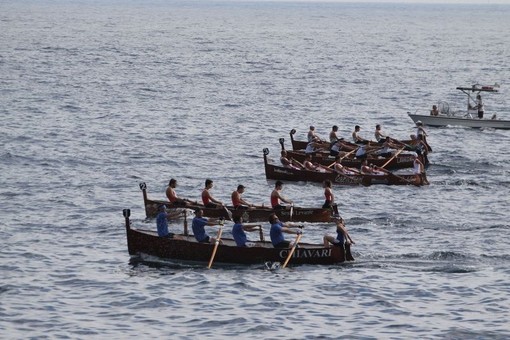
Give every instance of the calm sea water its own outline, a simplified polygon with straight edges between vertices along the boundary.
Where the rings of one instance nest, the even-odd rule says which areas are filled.
[[[246,200],[268,204],[273,183],[265,180],[261,150],[267,146],[275,159],[279,150],[278,137],[289,139],[289,129],[297,128],[297,138],[304,139],[310,123],[325,137],[333,123],[340,126],[341,135],[348,136],[356,124],[362,125],[362,134],[369,139],[377,123],[396,138],[407,138],[414,126],[405,112],[426,109],[441,100],[461,110],[466,100],[454,87],[499,82],[501,92],[484,98],[487,111],[510,120],[510,6],[476,5],[343,4],[339,3],[132,1],[101,0],[86,2],[46,1],[1,1],[0,6],[0,246],[0,338],[126,338],[135,336],[169,338],[394,338],[505,339],[510,337],[509,286],[510,132],[456,128],[427,129],[432,148],[428,187],[336,187],[335,194],[354,241],[355,263],[336,266],[302,266],[268,272],[263,266],[206,268],[150,259],[129,258],[121,210],[130,207],[135,224],[154,229],[154,221],[145,221],[139,182],[146,181],[150,197],[161,198],[170,177],[179,179],[179,195],[197,199],[206,177],[215,180],[214,196],[225,201],[240,182],[247,187]],[[324,200],[320,185],[289,182],[283,192],[301,206],[317,206]],[[335,228],[326,224],[307,224],[303,241],[318,242]]]

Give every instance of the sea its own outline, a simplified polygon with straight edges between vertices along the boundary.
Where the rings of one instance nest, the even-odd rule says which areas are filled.
[[[54,0],[1,0],[0,9],[0,339],[126,339],[131,338],[190,339],[510,339],[510,130],[425,127],[433,152],[429,154],[428,186],[334,186],[333,191],[353,241],[353,263],[326,266],[304,265],[271,270],[263,264],[249,266],[185,263],[128,254],[122,209],[130,209],[133,226],[156,230],[155,220],[146,219],[139,183],[146,182],[150,199],[164,199],[169,179],[176,178],[178,196],[198,200],[206,178],[214,180],[213,196],[227,203],[239,183],[246,187],[245,200],[267,205],[275,182],[264,178],[263,148],[269,148],[269,157],[278,162],[281,137],[290,149],[290,129],[296,129],[295,139],[305,139],[310,124],[325,139],[334,124],[339,126],[339,135],[348,139],[356,124],[361,126],[361,136],[371,140],[377,123],[393,138],[407,139],[416,129],[407,112],[426,112],[436,103],[447,102],[451,110],[465,110],[467,97],[455,87],[499,84],[499,92],[484,94],[485,114],[510,120],[510,5],[479,4],[353,3],[308,1]],[[322,206],[324,198],[321,184],[286,182],[281,193],[300,207]],[[335,226],[330,223],[305,223],[303,242],[320,243],[325,234],[334,234]],[[182,220],[169,225],[173,232],[182,231]],[[267,239],[270,224],[263,223]],[[214,237],[217,228],[207,230]]]

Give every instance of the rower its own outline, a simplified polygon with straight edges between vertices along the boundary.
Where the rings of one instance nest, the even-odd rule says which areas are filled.
[[[368,175],[372,173],[372,170],[368,164],[366,159],[363,159],[362,164],[361,162],[360,173],[363,174]]]
[[[334,125],[333,125],[332,129],[329,135],[329,140],[331,145],[333,145],[339,139],[336,133],[337,133],[338,129],[338,126]]]
[[[273,213],[269,218],[269,223],[271,224],[270,235],[271,240],[273,247],[278,248],[288,248],[292,245],[290,241],[285,240],[283,233],[298,234],[302,234],[302,229],[297,230],[293,230],[290,228],[301,228],[303,227],[289,222],[285,223],[281,223],[277,215]]]
[[[355,129],[352,133],[353,142],[357,144],[368,144],[369,142],[370,141],[363,139],[365,138],[360,137],[359,134],[360,129],[361,129],[359,125],[357,125],[356,124]]]
[[[423,164],[419,159],[418,153],[414,155],[413,168],[413,172],[415,175],[415,179],[416,183],[420,184],[422,180],[422,176],[425,172],[425,169]],[[429,184],[425,177],[423,175],[424,181],[423,185],[424,184]]]
[[[320,146],[320,139],[317,137],[316,137],[309,142],[308,143],[305,149],[305,153],[307,154],[311,154],[322,149]]]
[[[175,189],[177,185],[177,183],[176,179],[171,178],[169,182],[168,186],[166,190],[166,195],[172,206],[183,207],[188,205],[188,203],[195,203],[190,200],[181,198],[179,198],[176,194]]]
[[[338,173],[349,175],[359,174],[359,171],[356,169],[351,168],[343,166],[341,163],[341,159],[338,155],[335,159],[335,161],[334,170]]]
[[[234,216],[233,219],[234,224],[232,228],[232,235],[238,247],[250,247],[256,245],[248,240],[245,232],[249,232],[258,230],[260,231],[262,227],[260,224],[244,224],[242,216]]]
[[[308,142],[310,142],[316,139],[320,141],[320,139],[318,135],[317,135],[315,131],[315,127],[314,126],[310,126],[310,130],[308,131],[307,138]]]
[[[312,156],[311,154],[307,154],[305,157],[305,161],[303,163],[305,170],[313,171],[317,171],[318,170],[318,166],[314,165],[312,162]]]
[[[222,202],[214,198],[211,194],[209,190],[212,189],[213,185],[213,181],[209,179],[205,179],[205,187],[202,192],[202,195],[201,195],[204,206],[210,208],[214,208],[219,207],[224,205]]]
[[[275,184],[275,187],[271,194],[270,199],[272,208],[276,210],[279,209],[287,209],[287,206],[281,204],[281,202],[284,202],[289,204],[293,204],[292,200],[287,199],[281,195],[280,191],[282,190],[283,186],[283,182],[282,182],[278,180]]]
[[[377,155],[384,158],[391,157],[393,153],[391,150],[392,148],[392,144],[390,138],[391,137],[386,137],[383,143],[382,148],[381,150],[377,152]]]
[[[235,191],[232,192],[231,197],[232,202],[234,209],[247,209],[251,207],[254,207],[254,205],[249,203],[242,198],[242,194],[244,193],[245,188],[244,186],[240,184]]]
[[[330,156],[335,156],[339,155],[340,150],[343,144],[342,144],[344,139],[343,138],[339,138],[335,143],[333,143],[330,149]]]
[[[332,208],[335,203],[334,202],[334,195],[332,189],[332,184],[331,180],[325,180],[323,183],[325,202],[322,207],[324,209],[332,209]]]
[[[290,168],[293,169],[300,170],[301,168],[293,163],[291,159],[290,161],[287,157],[287,152],[286,150],[282,150],[281,153],[280,161],[284,167]]]
[[[381,129],[381,125],[379,124],[377,124],[376,127],[376,129],[374,133],[375,139],[377,142],[381,144],[384,143],[387,137],[387,136],[382,133]]]

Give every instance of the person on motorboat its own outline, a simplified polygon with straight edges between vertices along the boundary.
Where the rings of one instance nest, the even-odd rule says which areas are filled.
[[[432,108],[431,112],[430,110],[430,115],[433,116],[437,116],[439,115],[439,111],[437,107],[437,105],[433,105]]]
[[[478,112],[478,118],[481,119],[483,118],[484,112],[484,105],[482,101],[482,99],[480,94],[478,94],[476,98],[476,105]]]

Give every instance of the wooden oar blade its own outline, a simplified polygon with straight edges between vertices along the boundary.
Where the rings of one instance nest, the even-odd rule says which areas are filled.
[[[222,228],[223,224],[221,224],[219,229],[215,244],[213,250],[210,260],[208,264],[208,269],[210,269],[214,260],[217,250],[221,240],[222,230]]]
[[[302,234],[300,233],[298,233],[295,242],[293,246],[289,252],[289,253],[283,265],[282,264],[282,268],[285,268],[290,260],[302,236]]]

